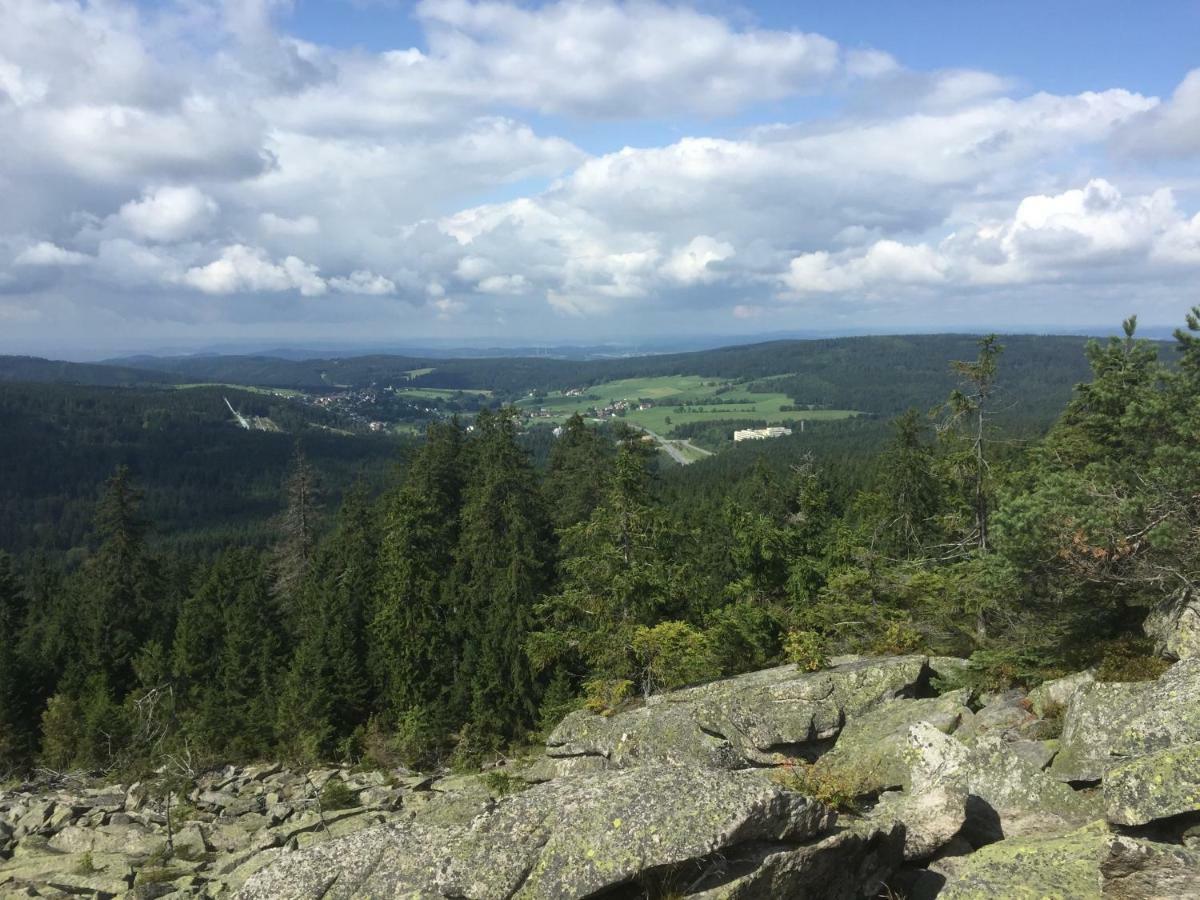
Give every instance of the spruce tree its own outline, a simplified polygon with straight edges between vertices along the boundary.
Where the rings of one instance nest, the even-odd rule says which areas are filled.
[[[904,558],[917,556],[937,532],[937,519],[941,505],[941,486],[937,475],[933,449],[924,439],[926,429],[916,409],[910,409],[892,422],[893,438],[880,456],[876,537],[880,550]]]
[[[76,655],[84,677],[102,674],[108,689],[120,698],[135,682],[132,660],[141,644],[163,630],[170,617],[161,594],[161,581],[156,563],[147,550],[145,539],[147,526],[140,514],[141,493],[134,487],[129,469],[121,465],[107,482],[96,515],[96,528],[100,541],[99,549],[86,561],[81,579],[76,582],[79,599],[78,640],[82,643]]]
[[[285,508],[278,522],[279,536],[273,555],[273,583],[274,593],[287,621],[294,615],[315,553],[321,504],[316,472],[308,462],[301,446],[297,443],[290,472],[284,486]]]
[[[450,701],[459,655],[460,626],[446,586],[459,538],[464,472],[464,431],[457,422],[430,425],[425,443],[412,459],[402,485],[381,502],[379,562],[374,609],[369,630],[369,657],[380,708],[395,722],[404,717],[424,721],[431,727],[446,733],[461,723],[462,710],[455,714]]]
[[[223,612],[223,638],[219,658],[217,678],[220,701],[227,714],[225,726],[226,746],[234,756],[249,757],[265,753],[275,744],[276,698],[281,663],[282,631],[266,575],[255,557],[245,554],[251,564],[238,572],[236,589]]]
[[[465,487],[460,536],[449,583],[462,642],[462,655],[455,681],[458,703],[470,720],[473,739],[486,749],[517,737],[536,722],[539,688],[523,649],[534,622],[534,609],[551,583],[553,563],[550,525],[529,459],[517,442],[517,412],[508,408],[499,412],[483,411],[475,421],[476,434],[471,443],[469,475]]]
[[[555,528],[561,530],[587,520],[602,500],[613,458],[611,443],[603,438],[598,430],[587,425],[579,413],[575,413],[565,423],[550,452],[544,487]]]
[[[631,436],[620,446],[605,497],[586,522],[568,528],[562,537],[562,577],[559,590],[539,606],[540,627],[527,644],[531,658],[542,668],[565,662],[571,669],[586,671],[596,684],[635,680],[638,667],[632,642],[637,628],[683,613],[686,608],[686,572],[679,546],[679,530],[651,499],[647,453],[641,441]]]
[[[365,618],[368,598],[376,580],[377,550],[374,517],[363,492],[356,488],[346,499],[340,511],[337,530],[318,555],[302,598],[299,636],[282,689],[278,715],[280,733],[298,754],[318,759],[336,752],[338,741],[346,739],[366,720],[369,700],[366,655]]]
[[[0,550],[0,772],[5,772],[24,759],[28,750],[27,743],[30,724],[28,720],[28,692],[23,663],[19,655],[19,637],[25,617],[25,599],[9,555]]]

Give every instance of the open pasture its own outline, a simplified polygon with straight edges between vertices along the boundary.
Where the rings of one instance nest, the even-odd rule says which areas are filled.
[[[630,404],[625,420],[664,436],[676,425],[730,419],[765,420],[772,423],[850,418],[858,413],[850,410],[783,410],[794,402],[783,393],[750,393],[744,386],[695,375],[681,375],[617,380],[584,388],[582,397],[555,391],[544,398],[522,400],[520,406],[529,409],[547,409],[555,420],[564,420],[576,412],[586,415],[589,408],[599,408],[623,400]],[[645,409],[638,409],[638,401],[649,401],[651,405]]]

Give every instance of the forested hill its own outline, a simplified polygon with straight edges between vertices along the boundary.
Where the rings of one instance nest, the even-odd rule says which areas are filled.
[[[311,407],[299,408],[279,398],[231,389],[202,387],[189,390],[56,384],[0,383],[0,550],[83,549],[90,531],[100,486],[118,464],[131,467],[145,495],[145,512],[156,523],[159,536],[179,546],[222,547],[233,541],[259,546],[264,539],[264,523],[280,509],[280,488],[298,442],[319,469],[329,500],[335,500],[356,478],[377,484],[398,458],[403,438],[339,434],[322,423],[323,411]],[[225,404],[225,398],[248,415],[268,417],[283,430],[274,432],[238,429]]]
[[[120,365],[79,363],[26,356],[0,356],[0,382],[25,382],[86,385],[95,386],[133,386],[170,384],[179,380],[176,376],[149,368],[138,368]]]
[[[890,415],[912,406],[925,407],[942,400],[955,383],[948,363],[975,355],[977,337],[968,335],[922,335],[853,337],[816,340],[787,340],[685,353],[587,361],[539,358],[441,359],[379,355],[334,359],[292,360],[252,356],[144,357],[115,361],[161,371],[186,380],[314,390],[401,383],[416,387],[493,390],[504,398],[528,392],[582,387],[617,379],[689,374],[725,379],[772,379],[770,389],[786,392],[799,402]],[[1072,387],[1088,375],[1083,349],[1087,339],[1076,336],[1006,335],[1001,390],[1051,418],[1065,404]]]

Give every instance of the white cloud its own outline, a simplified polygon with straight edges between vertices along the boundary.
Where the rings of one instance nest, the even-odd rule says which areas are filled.
[[[907,244],[882,239],[865,248],[833,253],[818,251],[794,257],[780,279],[789,297],[817,293],[850,293],[942,284],[987,287],[1050,283],[1131,282],[1172,281],[1180,268],[1200,266],[1200,214],[1188,219],[1178,209],[1170,190],[1126,198],[1112,183],[1095,178],[1082,187],[1053,195],[1031,195],[1021,200],[1009,218],[965,223],[936,244]]]
[[[190,237],[207,227],[217,215],[219,208],[215,200],[193,186],[164,186],[144,193],[141,200],[129,202],[122,206],[117,217],[134,235],[154,241],[171,242]]]
[[[353,271],[348,277],[337,277],[329,279],[329,286],[339,292],[371,296],[384,296],[396,293],[396,284],[386,277],[364,270]]]
[[[65,249],[51,242],[41,241],[21,251],[14,259],[15,265],[38,266],[76,266],[84,264],[90,261],[90,257],[85,254]]]
[[[1168,101],[1148,111],[1146,115],[1131,123],[1118,136],[1118,144],[1129,150],[1156,156],[1177,157],[1200,155],[1200,67],[1190,71],[1176,89]]]
[[[878,285],[904,285],[935,284],[945,279],[942,261],[932,249],[924,245],[905,245],[892,240],[882,240],[871,246],[865,253],[836,256],[822,250],[793,258],[782,280],[794,294],[848,292]]]
[[[477,284],[476,288],[480,293],[498,295],[519,295],[525,293],[528,287],[528,283],[523,275],[493,275],[483,279]]]
[[[719,277],[718,271],[710,265],[731,259],[736,254],[732,244],[704,235],[699,235],[691,240],[687,245],[676,251],[664,265],[663,270],[666,275],[681,284],[710,283]]]
[[[750,103],[776,99],[815,87],[836,72],[840,64],[838,44],[822,36],[795,31],[732,28],[728,21],[684,6],[647,2],[631,3],[567,0],[533,8],[506,2],[468,2],[464,0],[425,0],[417,5],[418,15],[430,29],[431,56],[417,61],[407,56],[403,64],[420,68],[441,65],[455,72],[455,79],[490,99],[547,112],[620,117],[685,112],[728,113]]]
[[[294,256],[288,256],[279,263],[273,263],[261,249],[236,244],[223,248],[219,258],[205,265],[189,268],[182,277],[183,283],[209,294],[230,294],[244,292],[279,292],[295,289],[305,296],[316,296],[326,293],[327,286],[317,273],[317,268]]]

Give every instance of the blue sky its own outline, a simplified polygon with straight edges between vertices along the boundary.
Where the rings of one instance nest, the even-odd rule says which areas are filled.
[[[816,331],[1107,328],[1133,311],[1151,325],[1178,324],[1200,284],[1200,3],[1028,2],[667,3],[619,0],[293,0],[0,0],[0,351],[86,356],[173,346],[455,339],[529,343]]]

